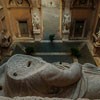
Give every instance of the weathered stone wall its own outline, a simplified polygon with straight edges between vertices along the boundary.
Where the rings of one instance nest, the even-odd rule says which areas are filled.
[[[35,6],[40,9],[41,8],[41,4],[39,4],[43,1],[44,1],[44,4],[47,5],[49,4],[49,6],[52,5],[52,6],[54,5],[58,5],[60,1],[60,0],[29,0],[33,3],[30,4],[32,5],[31,8],[29,7],[30,8],[26,7],[22,7],[22,5],[18,6],[17,8],[13,6],[11,7],[13,8],[9,8],[9,3],[8,5],[9,1],[8,3],[9,0],[1,0],[3,3],[4,10],[5,16],[6,28],[8,31],[8,33],[12,34],[12,36],[16,38],[17,37],[21,37],[20,35],[20,31],[19,26],[17,21],[20,20],[27,20],[28,24],[28,29],[29,33],[32,32],[32,20],[31,9],[33,14],[34,10],[34,6]],[[97,9],[98,9],[96,4],[95,9],[89,10],[91,9],[82,9],[84,8],[78,9],[73,9],[71,13],[71,18],[74,19],[86,19],[86,27],[89,27],[86,29],[86,33],[90,36],[90,35],[91,34],[93,30],[95,31],[94,27],[95,28],[96,27],[96,19],[98,19],[96,13]],[[65,1],[66,8],[70,8],[70,1],[72,0],[63,0],[61,1]],[[42,30],[41,32],[41,36],[42,34],[42,32],[44,30],[40,29]],[[42,23],[41,25],[42,28],[42,24],[43,24],[42,21],[41,22]],[[0,25],[0,30],[1,28],[1,23]],[[39,12],[42,13],[42,11]],[[42,20],[43,19],[39,19],[41,20]],[[39,16],[41,17],[41,15]],[[93,24],[94,22],[95,24]],[[88,33],[89,33],[90,33],[89,35]],[[66,9],[65,10],[66,12]],[[72,34],[71,35],[72,37]]]
[[[55,6],[59,5],[60,0],[47,0],[49,1],[45,0],[42,0],[42,4],[43,6],[52,7],[57,7]]]
[[[88,33],[92,30],[89,29],[91,29],[91,25],[93,18],[93,11],[95,10],[91,9],[86,9],[82,8],[84,9],[80,8],[82,9],[73,9],[71,10],[72,18],[73,21],[78,20],[85,20],[86,21],[85,28],[84,33],[85,31],[84,35],[85,33],[85,37],[86,37],[91,34]],[[74,25],[72,22],[72,26],[74,29]],[[75,33],[74,32],[74,34],[75,34]],[[76,32],[76,34],[77,34],[77,33]]]
[[[2,16],[4,15],[3,12],[3,8],[1,0],[0,2],[0,33],[2,30]]]
[[[7,31],[10,35],[12,35],[13,38],[15,38],[19,36],[20,32],[19,25],[18,21],[27,21],[28,27],[29,37],[31,35],[32,29],[32,25],[31,10],[31,4],[29,5],[28,6],[27,2],[23,1],[23,2],[22,6],[20,3],[20,5],[16,4],[17,5],[11,4],[12,5],[8,4],[11,2],[8,0],[1,0],[3,5],[3,9],[5,16],[5,23],[6,27],[5,27]]]
[[[22,37],[20,36],[21,34],[20,32],[19,21],[27,21],[28,27],[29,34],[28,32],[29,35],[32,31],[32,22],[31,17],[30,8],[25,8],[27,9],[23,8],[16,8],[14,9],[9,9],[10,15],[10,21],[11,29],[11,33],[13,33],[13,36],[16,37]]]

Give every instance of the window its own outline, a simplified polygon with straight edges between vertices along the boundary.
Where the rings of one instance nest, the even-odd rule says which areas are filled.
[[[19,21],[19,26],[20,32],[22,37],[26,37],[29,36],[28,29],[27,21]]]
[[[79,5],[87,5],[87,1],[89,0],[79,0]]]

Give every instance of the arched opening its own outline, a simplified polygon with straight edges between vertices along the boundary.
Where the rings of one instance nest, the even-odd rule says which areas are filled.
[[[42,14],[43,28],[43,39],[48,40],[50,35],[53,34],[55,35],[55,39],[58,40],[61,38],[61,29],[62,15],[62,0],[41,0],[41,4]]]
[[[35,34],[35,39],[38,40],[45,39],[43,40],[48,40],[50,35],[54,35],[53,36],[55,35],[55,39],[57,40],[61,40],[65,37],[68,38],[70,31],[71,16],[70,7],[70,0],[38,0],[40,1],[35,1],[34,4],[34,9],[32,11],[32,19],[33,27],[33,31]],[[38,24],[39,28],[36,27]],[[36,15],[36,17],[33,16]]]

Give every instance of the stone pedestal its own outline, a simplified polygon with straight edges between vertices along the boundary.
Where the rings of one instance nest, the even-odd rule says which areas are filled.
[[[41,30],[39,28],[38,30],[34,30],[33,33],[34,33],[34,37],[35,41],[40,41],[41,39],[41,33],[40,35],[41,31],[40,33]]]
[[[64,41],[69,40],[70,29],[69,31],[69,29],[67,30],[63,30],[63,40],[66,40]]]

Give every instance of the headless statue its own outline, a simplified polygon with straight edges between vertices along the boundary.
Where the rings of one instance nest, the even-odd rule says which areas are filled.
[[[74,99],[81,98],[100,99],[100,74],[99,67],[98,69],[95,65],[89,64],[88,63],[83,65],[82,65],[77,62],[71,64],[65,63],[60,64],[60,62],[51,64],[46,62],[40,58],[24,55],[17,54],[10,58],[3,66],[5,66],[6,70],[5,80],[4,85],[4,93],[5,95],[10,97],[21,96],[33,96],[50,97],[67,98]]]

